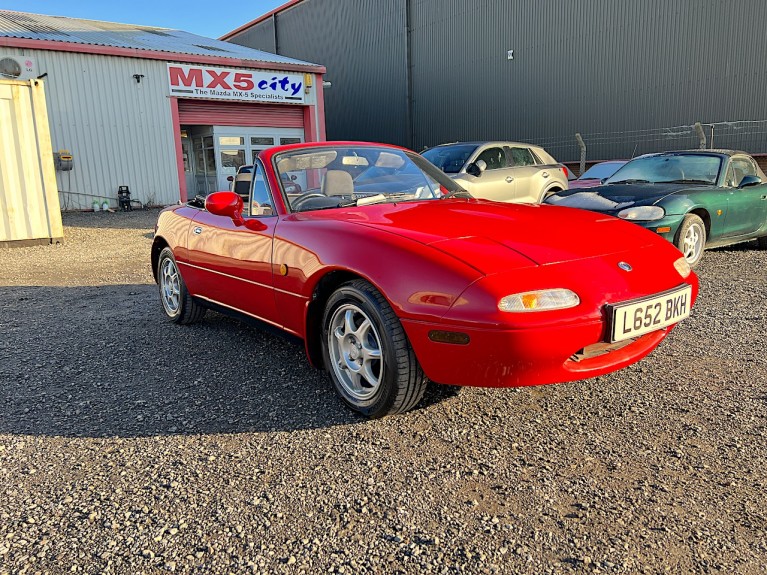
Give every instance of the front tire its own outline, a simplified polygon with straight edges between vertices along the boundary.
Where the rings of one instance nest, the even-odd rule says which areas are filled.
[[[765,236],[757,238],[757,244],[759,249],[763,250],[767,250],[767,236]]]
[[[385,298],[368,281],[356,280],[340,286],[330,297],[325,308],[322,325],[322,340],[324,361],[336,392],[349,407],[371,418],[409,411],[422,399],[428,381],[417,360],[399,320]]]
[[[180,324],[190,324],[199,320],[205,315],[206,309],[194,301],[186,288],[171,249],[166,246],[160,254],[157,269],[157,282],[159,287],[160,297],[164,312],[171,321]]]
[[[705,247],[706,239],[706,229],[703,220],[698,216],[694,214],[687,214],[684,218],[676,234],[674,243],[684,256],[691,268],[694,268],[702,258]]]

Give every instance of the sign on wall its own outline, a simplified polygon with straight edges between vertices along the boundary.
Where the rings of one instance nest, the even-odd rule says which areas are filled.
[[[168,76],[171,95],[180,97],[268,102],[279,102],[301,104],[305,102],[304,78],[302,74],[296,74],[240,69],[218,68],[201,65],[185,65],[168,63]]]

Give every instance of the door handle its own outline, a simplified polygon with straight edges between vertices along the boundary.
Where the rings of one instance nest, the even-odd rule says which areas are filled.
[[[514,179],[513,177],[509,176],[508,175],[505,179],[505,180],[507,183],[511,183]]]
[[[543,172],[542,174],[543,178],[547,178],[549,177],[549,173],[547,172]]]
[[[198,227],[200,226],[193,228],[193,232],[195,235],[199,235],[201,234],[203,230],[202,227]]]

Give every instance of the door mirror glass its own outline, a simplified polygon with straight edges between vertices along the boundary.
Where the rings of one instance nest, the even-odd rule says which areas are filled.
[[[747,175],[742,178],[737,188],[742,188],[756,185],[761,184],[761,177],[751,175]]]
[[[478,160],[472,163],[467,166],[466,171],[469,175],[476,177],[480,177],[483,172],[487,169],[487,163],[483,160]]]

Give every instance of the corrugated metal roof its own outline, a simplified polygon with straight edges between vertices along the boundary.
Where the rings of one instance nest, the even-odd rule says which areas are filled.
[[[4,10],[0,10],[0,37],[8,37],[133,49],[257,61],[266,63],[316,66],[315,64],[185,32],[180,30],[46,15]]]

